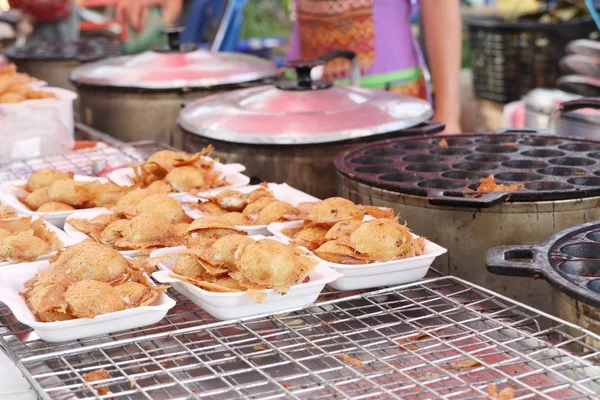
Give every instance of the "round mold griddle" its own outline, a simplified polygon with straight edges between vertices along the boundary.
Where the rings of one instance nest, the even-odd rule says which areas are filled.
[[[4,54],[10,59],[18,60],[41,61],[53,61],[76,60],[82,62],[88,62],[123,54],[123,42],[102,38],[96,39],[82,39],[77,41],[64,43],[58,42],[35,42],[29,43],[21,47],[11,47],[5,50]]]
[[[489,271],[500,275],[542,277],[562,292],[577,300],[594,307],[600,308],[600,222],[596,221],[560,232],[538,246],[506,246],[496,247],[489,250],[486,257],[486,266]]]
[[[504,134],[476,134],[456,136],[451,135],[415,138],[403,138],[380,141],[354,147],[338,155],[335,159],[336,170],[344,176],[362,183],[396,192],[420,196],[427,196],[431,205],[488,207],[503,201],[523,202],[560,200],[596,196],[600,195],[600,142],[558,137],[549,137],[513,132]],[[522,184],[521,189],[513,192],[500,192],[482,193],[480,197],[472,197],[480,182],[480,178],[494,176],[497,184]]]

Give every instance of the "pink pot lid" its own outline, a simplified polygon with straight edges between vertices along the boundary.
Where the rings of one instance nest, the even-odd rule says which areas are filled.
[[[217,53],[201,50],[187,52],[160,52],[150,51],[138,54],[111,58],[84,65],[75,69],[71,75],[71,80],[78,84],[123,88],[133,88],[157,90],[206,88],[237,84],[278,76],[278,69],[269,61],[254,56],[235,53]]]
[[[335,86],[320,90],[306,91],[294,91],[282,90],[275,86],[263,86],[237,90],[196,100],[188,105],[182,110],[178,122],[183,129],[192,133],[209,138],[229,142],[253,144],[275,144],[279,145],[323,143],[340,141],[399,131],[425,122],[433,116],[433,111],[429,103],[420,99],[384,91],[360,88]]]

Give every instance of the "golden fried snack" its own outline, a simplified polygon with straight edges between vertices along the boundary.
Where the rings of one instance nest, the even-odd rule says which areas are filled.
[[[13,207],[5,205],[0,205],[0,220],[9,218],[13,218],[17,216],[18,215],[17,211]]]
[[[389,219],[398,218],[399,214],[396,217],[394,210],[391,208],[366,205],[357,205],[365,214],[377,219],[381,219],[385,218]]]
[[[275,289],[278,293],[285,293],[293,285],[297,282],[302,272],[297,265],[292,247],[270,239],[266,239],[249,244],[244,250],[237,261],[237,271],[232,274],[233,278],[238,280],[243,285],[244,278],[250,282],[250,283]]]
[[[167,182],[163,180],[157,180],[149,185],[149,186],[145,189],[154,194],[168,194],[174,192],[174,190],[171,185]]]
[[[45,282],[29,288],[23,295],[27,305],[39,321],[46,322],[52,322],[73,319],[73,315],[68,310],[68,304],[65,298],[66,286],[55,282]]]
[[[0,262],[4,262],[8,261],[15,262],[25,262],[32,261],[43,255],[50,253],[51,249],[50,245],[41,239],[33,235],[33,231],[29,231],[25,232],[21,232],[13,236],[6,237],[0,240]]]
[[[250,218],[256,219],[261,210],[270,204],[277,201],[274,197],[265,196],[259,198],[255,201],[249,204],[242,212],[242,213]]]
[[[27,99],[32,100],[37,100],[54,98],[55,96],[50,92],[48,91],[39,90],[35,91],[32,91],[27,94]]]
[[[114,245],[118,248],[125,249],[150,249],[160,247],[169,247],[181,244],[181,239],[176,236],[171,224],[162,217],[151,215],[143,214],[133,218],[128,224],[123,231],[123,238],[116,240]]]
[[[32,230],[31,225],[32,227],[32,218],[28,216],[26,217],[20,217],[16,216],[18,217],[8,219],[0,220],[0,228],[5,229],[12,234]]]
[[[36,212],[51,212],[72,211],[76,209],[70,205],[59,202],[54,201],[50,201],[50,202],[44,204],[36,210],[38,211]]]
[[[217,240],[207,251],[207,260],[216,267],[225,268],[231,271],[236,270],[236,261],[249,244],[254,243],[254,240],[246,236],[234,234],[234,235],[225,236]]]
[[[197,246],[208,248],[217,240],[222,237],[230,235],[239,234],[245,235],[246,233],[242,231],[238,231],[234,225],[214,216],[204,216],[193,221],[188,228],[184,240],[188,247]]]
[[[339,264],[365,264],[369,262],[369,257],[357,252],[351,247],[336,240],[332,240],[325,243],[315,250],[315,254],[326,261]]]
[[[35,211],[45,204],[51,201],[48,195],[48,188],[46,187],[37,189],[30,193],[24,198],[20,199],[22,202],[32,210]]]
[[[294,207],[288,203],[281,201],[274,201],[269,204],[265,207],[259,212],[256,220],[257,224],[261,225],[265,225],[269,224],[273,222],[282,221],[287,221],[294,220],[298,218],[299,211]]]
[[[307,219],[310,213],[314,207],[317,202],[302,202],[297,205],[297,209],[298,209],[300,213],[301,219]]]
[[[85,251],[78,252],[66,262],[67,275],[71,278],[78,281],[87,280],[93,280],[106,283],[116,284],[129,278],[130,266],[126,259],[117,251],[107,246],[96,246]]]
[[[25,188],[27,191],[32,192],[39,188],[48,187],[53,183],[60,180],[73,179],[74,174],[70,172],[66,173],[57,170],[49,169],[44,169],[35,172],[30,176],[26,183]]]
[[[219,217],[223,219],[223,220],[236,226],[248,226],[253,225],[252,221],[246,216],[239,212],[229,212]]]
[[[303,246],[310,250],[314,250],[318,248],[325,240],[326,235],[328,231],[324,228],[319,226],[313,226],[302,229],[293,236],[294,242],[298,245]]]
[[[20,83],[14,83],[14,82],[7,88],[6,88],[5,92],[17,93],[25,95],[27,97],[29,93],[33,91],[31,87],[29,85]]]
[[[182,166],[174,169],[168,173],[164,179],[176,190],[181,192],[190,191],[193,189],[202,188],[206,187],[207,183],[206,179],[207,171],[190,166]]]
[[[412,244],[413,240],[410,230],[405,226],[399,224],[396,220],[386,219],[377,219],[365,222],[350,235],[349,245],[358,252],[363,254],[367,254],[372,261],[387,261],[414,255],[415,248]],[[421,254],[423,249],[420,249]]]
[[[339,222],[329,229],[326,234],[325,237],[326,240],[349,240],[350,236],[358,227],[362,225],[362,221],[354,220],[345,221]]]
[[[19,103],[23,101],[27,100],[27,96],[20,93],[6,92],[2,94],[0,94],[0,104],[10,104]]]
[[[11,85],[13,82],[13,81],[12,77],[6,74],[1,74],[0,77],[0,93],[2,93],[6,91]]]
[[[476,190],[477,193],[473,194],[472,197],[479,197],[483,196],[487,192],[513,192],[521,189],[525,186],[522,184],[515,183],[507,185],[501,184],[497,184],[494,176],[488,176],[480,179],[480,184]]]
[[[118,294],[124,301],[128,307],[137,307],[147,300],[153,291],[149,287],[137,282],[125,282],[125,283],[118,285],[114,287]]]
[[[111,224],[116,221],[120,219],[117,214],[112,213],[110,214],[102,214],[95,217],[89,220],[84,218],[74,218],[68,219],[68,223],[74,228],[79,231],[85,234],[96,238],[100,237],[101,233]]]
[[[86,184],[85,187],[89,194],[88,207],[105,207],[114,206],[131,188],[123,186],[120,186],[110,181],[106,182],[93,181]]]
[[[186,215],[184,210],[179,202],[173,198],[165,194],[154,194],[141,200],[135,208],[135,213],[132,215],[151,215],[161,217],[171,223],[175,223],[189,221],[189,217]]]
[[[63,247],[63,244],[58,237],[55,232],[51,231],[46,227],[44,218],[40,218],[35,221],[31,223],[31,228],[34,236],[42,240],[48,244],[51,252],[58,250]]]
[[[240,212],[247,206],[248,202],[248,195],[235,190],[225,190],[212,197],[206,197],[206,199],[218,205],[222,209],[232,212]]]
[[[105,243],[113,245],[115,242],[123,237],[123,233],[129,225],[129,221],[125,219],[119,219],[112,222],[108,225],[100,232],[99,239],[100,243]],[[97,235],[95,238],[98,239]]]
[[[89,280],[84,280],[73,284],[68,288],[65,294],[65,298],[73,315],[80,318],[93,318],[98,315],[124,310],[126,305],[124,301],[113,287],[106,283]]]
[[[206,214],[217,216],[226,215],[228,212],[217,205],[217,204],[207,201],[204,202],[200,201],[196,203],[188,202],[186,204]]]
[[[248,198],[247,199],[249,203],[250,203],[254,202],[263,197],[269,197],[273,198],[274,197],[273,193],[269,188],[268,190],[268,185],[265,183],[263,187],[258,188],[248,194]]]
[[[190,278],[202,280],[211,279],[212,275],[207,272],[203,265],[199,260],[197,256],[193,254],[184,252],[179,255],[172,268],[173,272],[178,275]]]
[[[314,205],[306,221],[310,225],[318,225],[326,227],[331,227],[339,222],[349,220],[356,220],[361,221],[365,215],[356,204],[349,200],[338,197],[332,197],[319,202]]]
[[[152,195],[153,193],[147,190],[141,189],[137,189],[131,191],[126,194],[118,201],[113,209],[116,212],[124,214],[129,214],[131,215],[135,213],[135,209],[138,204],[144,199]]]
[[[2,239],[9,236],[13,235],[13,233],[6,229],[2,228],[0,228],[0,239]]]
[[[90,198],[90,193],[86,187],[86,184],[81,182],[77,182],[71,179],[66,179],[53,182],[48,188],[48,196],[50,201],[63,203],[75,207],[82,207]]]

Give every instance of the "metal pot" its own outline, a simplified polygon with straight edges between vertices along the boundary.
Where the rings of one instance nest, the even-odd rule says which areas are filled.
[[[80,97],[80,115],[83,122],[123,141],[152,140],[181,147],[182,143],[176,121],[183,104],[198,98],[247,86],[263,85],[278,75],[278,69],[270,62],[256,57],[233,53],[212,53],[180,45],[179,40],[180,29],[169,30],[169,49],[164,51],[151,51],[131,56],[117,57],[86,65],[74,70],[70,78],[77,86]]]
[[[596,333],[600,332],[600,223],[592,222],[557,233],[539,245],[517,246],[503,246],[490,249],[486,256],[486,264],[489,272],[506,276],[542,278],[552,285],[553,291],[552,296],[555,313],[561,318]],[[589,344],[600,348],[600,342]]]
[[[600,111],[595,111],[600,109],[600,99],[596,98],[581,98],[561,103],[553,115],[550,124],[550,134],[556,134],[564,132],[571,137],[577,137],[598,140],[600,140]],[[587,108],[591,108],[595,110],[583,110]]]
[[[338,194],[358,203],[390,207],[400,214],[413,230],[448,249],[447,255],[441,257],[434,265],[441,272],[457,276],[549,313],[554,310],[548,300],[551,293],[550,288],[542,281],[531,281],[525,291],[517,278],[494,276],[486,272],[484,265],[486,249],[497,245],[537,243],[559,230],[600,218],[600,186],[586,186],[582,184],[600,185],[600,178],[594,175],[598,162],[591,157],[587,166],[561,166],[553,163],[570,162],[577,157],[600,151],[600,144],[589,141],[528,135],[520,133],[449,136],[434,138],[399,139],[378,142],[352,148],[336,157],[335,164],[338,171]],[[480,198],[470,197],[480,178],[494,174],[501,183],[521,182],[526,186],[523,190],[511,193],[490,193]],[[369,164],[368,154],[379,155],[375,164]],[[440,139],[445,139],[449,147],[439,147]],[[588,152],[574,152],[587,146]]]
[[[320,67],[324,60],[295,62],[287,65],[296,69],[297,81],[281,81],[275,85],[240,90],[196,101],[185,107],[178,121],[182,129],[185,151],[197,151],[208,144],[214,144],[217,156],[227,162],[241,163],[246,166],[248,174],[266,181],[284,182],[320,198],[335,196],[335,171],[332,164],[332,157],[352,145],[392,137],[433,133],[444,129],[442,124],[429,124],[423,128],[411,129],[431,119],[433,113],[432,108],[426,101],[389,92],[353,87],[333,86],[332,82],[313,79],[315,67]],[[340,52],[329,56],[355,59],[354,53]]]

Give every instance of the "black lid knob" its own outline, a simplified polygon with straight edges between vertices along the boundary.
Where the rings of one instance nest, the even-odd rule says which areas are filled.
[[[197,45],[191,43],[181,44],[181,33],[186,29],[183,27],[169,27],[161,31],[167,35],[168,42],[167,47],[156,51],[161,52],[188,52],[193,51],[197,49]]]
[[[298,60],[286,62],[284,66],[287,68],[293,68],[296,72],[296,81],[282,81],[277,84],[276,87],[282,90],[296,91],[315,90],[320,90],[329,88],[333,86],[332,81],[320,80],[313,81],[311,77],[311,72],[314,67],[320,66],[325,64],[325,61],[320,59],[316,59],[314,60]]]

